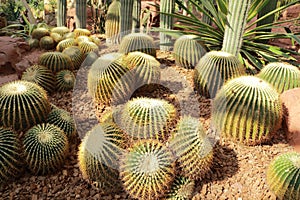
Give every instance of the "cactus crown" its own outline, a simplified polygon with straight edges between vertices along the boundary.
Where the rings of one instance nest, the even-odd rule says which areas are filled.
[[[39,58],[38,64],[45,66],[53,72],[57,72],[63,70],[73,70],[73,65],[70,57],[67,55],[60,52],[45,52],[47,53],[43,53]]]
[[[69,28],[62,26],[60,27],[55,27],[51,29],[51,33],[57,33],[61,35],[62,36],[63,36],[68,33],[70,33],[70,32]]]

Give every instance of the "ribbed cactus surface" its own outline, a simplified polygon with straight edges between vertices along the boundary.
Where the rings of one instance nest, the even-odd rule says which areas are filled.
[[[33,39],[38,39],[39,41],[42,37],[46,36],[49,36],[50,35],[50,31],[46,28],[40,27],[41,28],[37,28],[32,31],[31,35]]]
[[[120,30],[121,38],[122,38],[128,34],[130,34],[132,30],[133,9],[134,1],[135,0],[120,0],[121,5],[120,8]]]
[[[61,52],[65,49],[72,46],[76,46],[77,44],[76,40],[73,38],[69,38],[65,39],[59,42],[56,47],[56,50]]]
[[[169,190],[166,196],[165,200],[188,200],[192,199],[193,194],[195,187],[195,183],[194,181],[182,176],[177,176],[174,181]]]
[[[61,35],[62,37],[66,34],[71,32],[70,31],[69,28],[68,28],[64,26],[57,26],[59,27],[55,27],[51,29],[51,33],[57,33]]]
[[[87,18],[87,0],[76,0],[76,6],[75,4],[76,11],[75,9],[76,13],[75,21],[76,23],[76,28],[80,28],[84,29],[86,28]]]
[[[107,12],[107,17],[105,22],[105,26],[106,42],[109,44],[119,44],[120,42],[120,7],[121,5],[120,0],[114,0],[110,5]]]
[[[39,42],[40,49],[41,48],[47,50],[53,49],[55,46],[55,42],[52,37],[49,36],[45,36],[41,38]]]
[[[46,67],[52,71],[53,72],[58,72],[62,70],[73,70],[73,64],[70,57],[67,55],[60,52],[48,52],[44,53],[40,56],[38,61],[39,65],[42,65]]]
[[[174,20],[173,22],[173,17],[165,14],[163,13],[172,14],[173,14],[175,9],[175,0],[161,0],[160,3],[160,13],[161,11],[160,18],[160,28],[170,30],[173,28]],[[170,41],[171,43],[171,37],[162,32],[160,32],[160,50],[165,51],[169,51],[171,47]]]
[[[62,53],[68,55],[70,57],[74,67],[74,69],[79,69],[84,60],[84,55],[79,47],[75,46],[70,46],[72,47],[68,47],[63,50]]]
[[[82,28],[77,28],[74,30],[74,34],[75,38],[76,38],[80,36],[90,36],[91,34],[91,33],[88,29]]]
[[[59,92],[66,92],[72,90],[75,84],[75,80],[76,80],[75,76],[73,72],[69,70],[63,70],[58,72],[57,71],[56,78],[56,90]]]
[[[88,52],[96,51],[98,50],[98,46],[94,43],[90,41],[84,41],[80,43],[79,42],[79,47],[81,50],[83,54],[90,53]]]
[[[57,26],[65,26],[66,24],[67,7],[67,0],[57,0]]]

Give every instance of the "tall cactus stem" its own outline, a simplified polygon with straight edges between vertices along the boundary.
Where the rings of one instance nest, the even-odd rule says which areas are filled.
[[[76,15],[75,20],[76,24],[76,28],[86,28],[87,10],[86,12],[87,0],[76,0]]]
[[[58,27],[65,26],[66,24],[66,20],[67,4],[67,0],[57,0],[57,25]]]
[[[140,23],[141,9],[141,0],[134,0],[133,8],[132,25],[133,32],[139,32],[140,27]]]
[[[120,12],[121,16],[121,21],[120,25],[121,37],[122,38],[126,35],[130,33],[131,33],[133,20],[133,14],[132,16],[133,10],[134,0],[120,0],[121,4]]]
[[[160,12],[161,10],[160,19],[160,28],[170,30],[173,28],[173,17],[167,15],[162,13],[174,13],[175,5],[175,0],[161,0],[160,5]],[[169,51],[171,47],[168,45],[166,44],[170,43],[171,39],[171,37],[162,32],[160,32],[160,50],[165,51]]]

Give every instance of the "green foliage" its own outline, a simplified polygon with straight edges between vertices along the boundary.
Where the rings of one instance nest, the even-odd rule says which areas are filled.
[[[277,62],[273,62],[265,66],[257,76],[262,79],[269,83],[280,93],[281,93],[287,90],[295,88],[300,87],[300,72],[299,68],[288,63]]]
[[[58,72],[62,70],[71,70],[73,69],[73,65],[70,57],[67,55],[60,52],[48,52],[44,53],[40,56],[38,61],[39,65],[41,65],[45,66],[53,72]]]
[[[203,178],[203,177],[209,170],[211,166],[213,159],[213,149],[212,145],[207,136],[200,122],[195,118],[184,116],[179,122],[173,135],[170,141],[170,147],[176,156],[177,160],[180,170],[181,175],[188,178],[192,180]]]
[[[1,1],[0,8],[0,13],[4,13],[8,21],[14,21],[18,20],[21,15],[21,12],[25,10],[25,9],[20,1],[8,0],[10,1],[6,1],[6,3],[2,3]]]
[[[21,143],[16,133],[6,128],[0,127],[0,185],[1,183],[5,183],[10,179],[19,176],[22,170],[22,165],[23,165],[21,157]]]
[[[65,161],[68,151],[68,141],[67,137],[62,130],[54,125],[50,124],[38,124],[30,129],[25,133],[23,141],[24,155],[29,169],[32,173],[36,174],[40,174],[42,175],[51,173],[56,171],[62,167]]]
[[[48,50],[53,49],[55,46],[55,42],[52,37],[48,36],[45,36],[41,38],[39,42],[39,44],[40,48]]]
[[[66,19],[67,15],[67,0],[57,0],[57,25],[60,26],[65,26],[67,21]],[[76,13],[76,17],[78,14],[80,13]]]
[[[243,76],[231,80],[226,83],[217,94],[216,98],[214,100],[212,110],[212,125],[217,132],[224,138],[250,145],[260,144],[269,141],[277,130],[281,127],[282,115],[282,108],[278,93],[273,87],[261,79],[253,76]]]
[[[73,72],[69,70],[62,70],[58,72],[57,71],[56,78],[56,90],[59,92],[66,92],[72,90],[74,86],[76,78]]]
[[[22,131],[27,129],[31,127],[36,124],[43,122],[46,118],[50,110],[50,104],[47,97],[46,91],[41,87],[34,83],[29,82],[25,81],[15,81],[4,84],[0,88],[0,126],[10,127],[17,131]]]
[[[195,183],[194,181],[184,177],[179,176],[177,177],[176,177],[168,193],[167,194],[165,199],[168,200],[188,200],[192,199],[192,197],[195,187]]]
[[[105,23],[105,28],[106,40],[108,44],[119,44],[120,42],[120,35],[119,37],[120,29],[120,8],[121,4],[119,0],[114,0],[110,5],[107,12],[107,17]]]
[[[70,46],[72,47],[68,47],[66,48],[61,52],[69,56],[70,57],[74,67],[74,69],[79,69],[81,65],[84,60],[84,55],[79,47],[75,46]]]
[[[164,196],[171,184],[174,179],[175,173],[175,165],[173,156],[169,149],[167,148],[161,143],[155,140],[143,140],[136,143],[125,152],[121,159],[120,170],[120,176],[123,183],[124,189],[128,192],[131,197],[136,198],[143,200],[149,200],[158,199]]]
[[[76,46],[77,44],[76,40],[73,38],[66,38],[68,39],[64,39],[57,44],[56,49],[56,50],[61,52],[65,49],[72,46]]]

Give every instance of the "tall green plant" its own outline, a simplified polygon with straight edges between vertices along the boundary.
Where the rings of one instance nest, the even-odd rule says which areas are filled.
[[[139,32],[140,24],[141,8],[141,0],[134,0],[133,9],[133,19],[132,24],[133,32]]]
[[[76,23],[76,28],[86,28],[87,10],[86,12],[87,0],[76,0],[76,15],[75,19]]]
[[[121,17],[120,15],[121,20],[120,25],[121,38],[122,38],[126,35],[130,33],[131,33],[132,27],[133,16],[132,14],[133,10],[134,0],[120,0],[121,3],[120,12]]]
[[[258,16],[259,18],[262,17],[275,9],[276,9],[278,0],[271,0],[273,1],[269,1],[265,7],[258,12]],[[275,18],[275,14],[273,14],[269,16],[258,22],[257,25],[260,26],[267,24],[273,23]],[[266,31],[270,32],[271,30],[271,28],[269,28],[264,31]]]
[[[67,9],[66,11],[67,5],[67,0],[57,0],[57,26],[65,26],[66,24],[66,15]]]
[[[175,0],[161,0],[160,5],[160,11],[162,12],[160,15],[160,28],[170,30],[173,28],[173,16],[167,14],[171,14],[174,13],[175,5]],[[165,51],[169,51],[170,49],[170,45],[167,44],[171,42],[171,37],[163,32],[160,32],[160,50]]]

